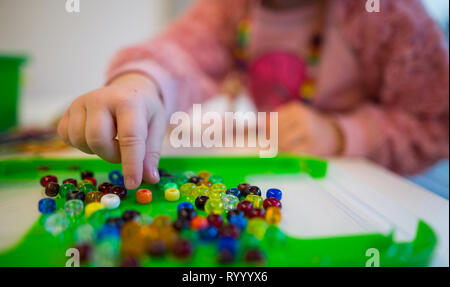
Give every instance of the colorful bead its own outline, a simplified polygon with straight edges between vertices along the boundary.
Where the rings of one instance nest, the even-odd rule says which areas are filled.
[[[89,183],[90,184],[84,184],[84,185],[80,187],[80,191],[82,191],[86,196],[89,192],[97,190],[97,189],[93,184]]]
[[[91,177],[86,177],[84,180],[90,181],[93,186],[97,186],[97,180],[95,178]]]
[[[189,221],[193,219],[196,215],[197,214],[195,210],[192,208],[180,208],[177,213],[178,219],[181,219]]]
[[[113,170],[108,174],[108,178],[110,182],[114,185],[123,185],[124,181],[124,180],[123,176],[121,172],[117,170]]]
[[[88,204],[94,202],[100,202],[104,194],[101,192],[97,190],[92,191],[88,192],[85,198],[86,204]]]
[[[58,181],[56,176],[52,175],[48,175],[43,177],[40,179],[40,182],[41,186],[46,187],[49,182],[53,182],[57,183]]]
[[[257,208],[253,208],[247,212],[246,215],[247,217],[251,219],[251,218],[255,218],[257,217],[265,219],[265,213],[264,209]]]
[[[73,186],[77,186],[77,180],[72,178],[67,178],[69,179],[65,179],[63,182],[63,184],[67,184],[69,183],[75,185]]]
[[[251,202],[254,208],[262,208],[263,206],[263,198],[260,196],[254,194],[250,194],[244,199]]]
[[[74,199],[78,199],[82,201],[86,200],[85,199],[85,194],[82,192],[78,190],[74,190],[69,192],[68,192],[66,196],[66,200],[68,201]]]
[[[149,243],[147,250],[150,256],[155,257],[159,257],[163,256],[166,252],[167,248],[165,243],[161,240],[154,240]]]
[[[216,182],[218,183],[214,183],[211,187],[211,189],[223,190],[221,191],[225,192],[227,188],[226,185],[220,182]]]
[[[193,218],[192,219],[190,222],[190,226],[193,230],[197,230],[197,231],[208,226],[208,222],[206,218],[201,216],[197,216]]]
[[[215,200],[211,199],[207,201],[205,205],[205,210],[207,214],[213,214],[211,213],[218,214],[222,214],[224,210],[224,205],[221,200]]]
[[[152,200],[152,191],[148,189],[139,189],[136,193],[136,199],[139,204],[147,204],[151,202]]]
[[[180,198],[180,191],[178,189],[174,188],[170,188],[164,191],[165,199],[172,202],[174,201],[178,201]]]
[[[114,186],[113,184],[108,182],[105,182],[103,183],[98,186],[98,190],[105,194],[109,193],[111,188]]]
[[[282,206],[280,201],[278,199],[271,197],[264,199],[263,205],[264,209],[268,209],[267,208],[272,206],[274,207],[277,207],[281,209]]]
[[[59,211],[57,212],[52,214],[47,218],[45,220],[44,225],[44,229],[51,234],[55,236],[59,235],[63,232],[69,227],[70,223],[70,222],[66,215],[64,211]]]
[[[281,220],[281,210],[277,207],[273,206],[269,206],[266,211],[265,218],[268,223],[272,225],[277,225]]]
[[[184,259],[192,255],[193,251],[193,249],[192,245],[190,241],[183,239],[179,239],[181,240],[176,241],[173,248],[173,252],[175,256],[175,257]]]
[[[193,189],[193,194],[195,197],[196,198],[200,196],[209,196],[209,188],[206,186],[198,186]]]
[[[38,204],[38,210],[43,214],[47,214],[52,213],[55,211],[56,207],[56,203],[54,199],[52,198],[44,198],[40,200]]]
[[[240,210],[236,209],[232,209],[227,212],[227,218],[229,221],[232,217],[237,216],[244,216],[244,212]]]
[[[92,185],[92,182],[88,180],[80,180],[82,181],[78,182],[77,188],[80,189],[81,189],[81,187],[87,184]]]
[[[180,190],[181,194],[185,197],[189,197],[193,195],[193,191],[196,187],[197,186],[193,183],[189,182],[182,185],[181,184]]]
[[[186,229],[189,227],[189,221],[185,219],[179,218],[176,220],[175,220],[173,224],[172,223],[173,228],[179,231]]]
[[[59,192],[61,197],[64,198],[66,198],[67,194],[71,191],[77,190],[77,187],[72,183],[65,183],[61,185],[60,188]]]
[[[225,191],[221,189],[210,189],[207,194],[208,195],[210,199],[215,200],[221,200],[223,195],[225,195]]]
[[[186,183],[188,182],[188,178],[186,176],[182,175],[178,175],[176,176],[175,176],[173,180],[177,185],[177,186],[181,186]]]
[[[248,194],[252,194],[256,195],[261,196],[261,191],[259,187],[255,186],[250,186],[248,189]]]
[[[189,178],[189,182],[196,184],[200,183],[199,182],[203,181],[203,178],[196,176],[191,176],[193,177]]]
[[[210,214],[207,216],[207,220],[210,226],[213,226],[217,228],[221,226],[223,226],[222,225],[224,221],[222,216],[218,214]]]
[[[267,190],[266,194],[266,198],[275,198],[281,201],[282,197],[282,193],[281,190],[274,188],[270,188],[272,189]]]
[[[100,202],[104,205],[106,209],[115,209],[119,207],[121,202],[120,198],[118,195],[111,193],[110,193],[102,196]]]
[[[248,183],[241,183],[236,187],[240,190],[241,194],[241,198],[244,193],[245,193],[245,196],[248,195],[247,192],[250,186]]]
[[[228,250],[224,249],[222,250],[220,250],[218,256],[218,260],[220,264],[229,264],[233,262],[235,257],[233,253]]]
[[[94,173],[91,171],[86,170],[81,172],[81,177],[83,180],[87,178],[91,178],[94,177]]]
[[[127,190],[124,186],[120,185],[114,185],[110,190],[108,194],[114,194],[118,195],[121,200],[125,199],[127,195]]]
[[[119,227],[114,225],[105,224],[99,231],[97,235],[97,239],[100,240],[107,238],[113,237],[114,238],[120,238],[121,234],[121,231]]]
[[[260,240],[262,240],[264,236],[267,229],[267,224],[265,220],[264,219],[257,217],[259,218],[254,218],[249,220],[247,225],[246,232],[254,236]]]
[[[260,250],[258,249],[250,249],[246,251],[244,257],[245,261],[249,263],[260,263],[264,261],[264,256]]]
[[[83,201],[75,199],[74,200],[70,200],[65,203],[64,205],[64,209],[66,213],[68,216],[73,218],[77,217],[81,215],[83,211],[84,205]]]
[[[157,228],[162,228],[170,225],[171,224],[171,220],[169,216],[165,215],[159,215],[155,217],[152,223],[152,226],[154,226]]]
[[[199,231],[199,238],[205,241],[210,241],[215,239],[218,235],[218,230],[216,227],[212,226],[208,226],[200,230]]]
[[[126,223],[130,221],[134,221],[141,217],[141,213],[139,211],[133,210],[128,210],[124,211],[121,218]]]
[[[190,202],[182,202],[178,204],[177,208],[178,212],[179,210],[185,208],[194,209],[194,205]]]
[[[45,190],[45,194],[50,197],[56,197],[58,195],[60,187],[58,183],[54,182],[50,182],[46,185]]]
[[[241,231],[241,232],[245,230],[246,227],[248,222],[246,218],[243,216],[233,216],[229,219],[229,223],[232,224],[236,225]]]
[[[205,204],[206,206],[207,201],[209,201],[209,197],[207,196],[200,196],[198,197],[197,197],[195,201],[195,205],[198,209],[203,210],[205,209]]]
[[[229,237],[224,237],[219,239],[218,246],[219,251],[226,250],[232,253],[233,254],[235,254],[238,248],[238,243],[236,239]]]
[[[240,230],[238,226],[229,223],[229,224],[224,225],[219,228],[219,236],[223,238],[226,237],[236,239],[238,238],[240,234]]]
[[[197,176],[203,179],[203,181],[209,181],[209,177],[211,176],[211,173],[207,171],[202,171],[198,172]]]
[[[239,202],[237,206],[237,209],[243,212],[245,216],[253,207],[253,204],[249,201],[244,200],[244,201]]]
[[[224,194],[221,199],[224,204],[224,207],[226,211],[230,210],[235,209],[239,201],[238,197],[235,196],[230,194]]]
[[[235,196],[239,199],[241,195],[241,191],[237,188],[231,188],[226,190],[226,194],[234,195]]]
[[[95,212],[99,210],[104,209],[105,207],[102,203],[98,202],[93,202],[88,204],[87,204],[85,208],[85,217],[88,218]]]
[[[160,179],[158,183],[158,187],[160,190],[164,190],[164,186],[168,183],[172,182],[172,179],[170,177],[164,176],[165,177],[160,177]]]
[[[175,183],[173,182],[169,182],[165,184],[163,188],[165,190],[172,188],[173,188],[177,189],[178,187],[179,186]]]

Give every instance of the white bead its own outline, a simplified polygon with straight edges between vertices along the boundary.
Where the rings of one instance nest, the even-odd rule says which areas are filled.
[[[101,197],[101,204],[102,204],[108,209],[114,209],[120,206],[120,198],[118,195],[114,194],[106,194]]]

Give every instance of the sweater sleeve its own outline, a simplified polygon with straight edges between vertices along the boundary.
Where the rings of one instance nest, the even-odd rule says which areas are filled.
[[[416,173],[449,155],[449,67],[448,48],[441,32],[435,23],[428,15],[423,6],[417,0],[407,1],[384,0],[380,13],[354,12],[363,11],[364,7],[347,6],[346,16],[343,26],[349,40],[353,44],[361,65],[366,83],[365,87],[370,100],[356,109],[337,116],[337,122],[341,127],[346,139],[345,156],[365,156],[397,172],[404,174]]]
[[[194,103],[199,103],[212,96],[217,92],[219,82],[232,67],[233,62],[230,48],[234,40],[234,31],[230,15],[239,14],[243,7],[245,1],[239,0],[198,0],[191,9],[160,35],[142,43],[124,49],[115,56],[108,70],[107,82],[121,74],[128,72],[136,72],[143,73],[154,79],[159,86],[166,107],[169,113],[179,109],[186,110]]]

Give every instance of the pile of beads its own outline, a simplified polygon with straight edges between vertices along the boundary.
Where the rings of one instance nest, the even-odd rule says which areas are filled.
[[[168,257],[173,257],[184,262],[190,259],[199,244],[214,244],[217,250],[217,261],[221,264],[231,264],[241,258],[247,262],[259,264],[265,261],[265,255],[258,243],[263,239],[278,236],[273,232],[281,219],[281,204],[282,192],[277,189],[268,189],[263,200],[261,188],[243,182],[234,187],[227,186],[221,177],[205,171],[197,173],[189,172],[173,175],[163,170],[159,170],[160,180],[157,187],[166,200],[170,202],[181,201],[177,205],[175,217],[163,214],[153,217],[133,209],[120,210],[121,200],[131,200],[127,196],[128,192],[123,185],[123,177],[119,171],[110,171],[109,178],[110,182],[105,182],[98,185],[92,171],[82,171],[80,181],[72,178],[65,179],[60,186],[56,177],[52,175],[45,176],[40,181],[45,190],[46,197],[39,201],[39,211],[44,214],[46,230],[55,236],[72,226],[75,233],[75,248],[79,249],[81,263],[93,266],[139,266],[142,259]],[[140,205],[152,204],[155,196],[150,189],[142,188],[136,191],[136,202]],[[64,207],[60,211],[58,206]]]

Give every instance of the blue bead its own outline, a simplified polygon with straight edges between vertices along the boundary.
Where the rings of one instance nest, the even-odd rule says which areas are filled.
[[[238,198],[242,197],[241,196],[241,191],[237,188],[231,188],[227,190],[226,193],[226,194],[230,194],[236,196]]]
[[[194,209],[194,205],[192,203],[188,202],[180,202],[182,203],[178,204],[177,209],[178,212],[181,209],[185,208]]]
[[[273,198],[277,198],[275,199],[281,200],[282,196],[282,194],[281,190],[274,188],[272,188],[268,190],[267,189],[266,198],[272,197]]]
[[[229,237],[224,237],[226,238],[220,238],[219,240],[218,247],[219,251],[224,250],[224,249],[229,251],[234,254],[237,250],[238,246],[238,244],[237,240]]]
[[[200,239],[207,241],[209,241],[214,240],[218,235],[218,229],[212,226],[209,226],[204,228],[199,231],[199,235]]]
[[[115,225],[105,224],[99,231],[97,235],[97,238],[100,240],[106,238],[116,237],[120,237],[120,229],[119,227]]]
[[[54,199],[52,198],[44,198],[40,200],[38,206],[39,211],[43,214],[47,214],[52,213],[56,210],[56,203]]]
[[[110,172],[108,176],[110,182],[115,185],[122,185],[124,184],[124,180],[123,176],[121,172],[117,170],[114,170]]]
[[[236,225],[241,231],[245,230],[246,227],[248,222],[246,218],[243,216],[234,216],[229,219],[229,223]]]

